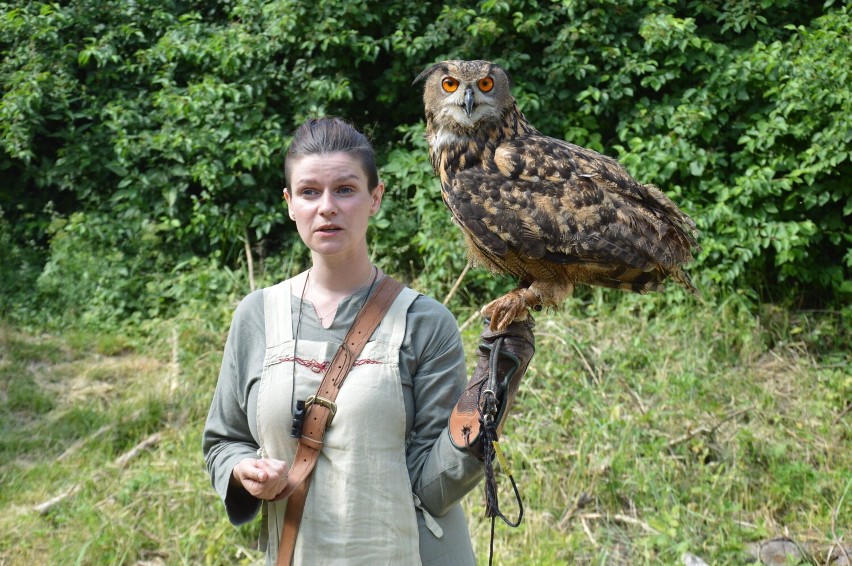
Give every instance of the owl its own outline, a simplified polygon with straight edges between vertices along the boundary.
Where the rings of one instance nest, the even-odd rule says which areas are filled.
[[[424,70],[413,82],[425,81],[423,98],[431,163],[441,182],[442,198],[463,234],[471,263],[518,279],[520,286],[482,308],[493,330],[505,329],[513,320],[526,318],[529,309],[559,306],[579,283],[644,293],[661,290],[668,277],[695,294],[696,290],[684,268],[698,249],[695,223],[657,187],[639,183],[614,159],[582,147],[541,134],[525,119],[511,93],[509,76],[500,66],[487,61],[440,61]]]

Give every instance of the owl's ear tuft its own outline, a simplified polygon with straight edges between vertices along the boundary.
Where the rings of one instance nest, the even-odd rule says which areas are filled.
[[[508,82],[510,89],[514,84],[512,79],[508,72],[501,66],[497,64],[489,62],[486,62],[489,66],[488,74],[493,74],[496,70],[503,74],[506,78]]]
[[[416,77],[412,83],[413,86],[419,82],[424,80],[436,71],[441,69],[445,74],[448,70],[446,62],[439,62],[430,66],[423,71]]]

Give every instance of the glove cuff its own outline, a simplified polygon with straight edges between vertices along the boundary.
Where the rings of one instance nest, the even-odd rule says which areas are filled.
[[[513,404],[521,380],[535,351],[533,333],[534,322],[530,316],[527,320],[513,322],[505,330],[491,331],[486,320],[486,328],[481,335],[482,340],[477,351],[477,364],[473,375],[450,416],[449,429],[451,440],[456,447],[468,450],[478,458],[482,458],[481,435],[486,418],[494,420],[498,437],[502,432],[506,418]]]

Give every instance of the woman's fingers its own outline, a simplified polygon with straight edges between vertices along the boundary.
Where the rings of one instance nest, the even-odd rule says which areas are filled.
[[[288,471],[288,466],[284,461],[267,458],[259,461],[259,467],[264,471],[268,473],[270,478],[282,479],[286,480]]]
[[[272,499],[283,490],[287,480],[288,466],[284,461],[266,458],[260,460],[248,458],[239,462],[234,470],[234,475],[245,489],[252,495],[260,499]]]

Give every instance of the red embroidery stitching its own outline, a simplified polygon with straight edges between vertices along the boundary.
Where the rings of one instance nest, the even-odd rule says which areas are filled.
[[[329,367],[331,362],[329,361],[320,362],[312,359],[305,359],[297,357],[288,356],[286,357],[279,358],[279,362],[295,362],[307,368],[315,373],[324,373]],[[358,366],[372,364],[382,364],[381,360],[369,359],[359,359],[354,362],[353,366]]]

